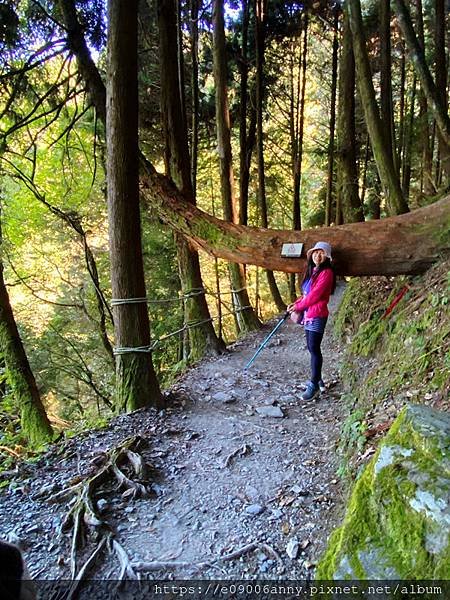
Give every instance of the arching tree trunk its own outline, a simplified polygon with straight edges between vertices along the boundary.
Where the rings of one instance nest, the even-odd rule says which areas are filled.
[[[181,90],[180,73],[182,69],[179,65],[181,58],[178,40],[176,16],[177,8],[175,0],[158,0],[158,11],[160,47],[162,117],[168,152],[170,158],[168,167],[172,177],[180,191],[194,204],[194,199],[191,176],[191,167],[189,154],[185,107]],[[181,235],[177,235],[176,239],[179,270],[183,293],[186,297],[184,304],[185,323],[188,330],[189,349],[188,356],[190,360],[197,360],[207,353],[221,353],[224,349],[223,344],[216,335],[205,297],[198,254]]]
[[[450,249],[450,195],[434,204],[407,214],[380,220],[298,232],[254,228],[225,222],[203,212],[185,198],[168,178],[158,173],[151,163],[140,154],[142,199],[172,228],[182,234],[198,247],[215,256],[241,263],[259,265],[266,268],[288,272],[300,272],[304,267],[304,259],[281,258],[282,243],[303,243],[306,248],[312,247],[319,238],[329,241],[333,245],[338,274],[359,275],[392,275],[402,273],[418,273],[424,271]],[[81,51],[77,56],[81,74],[97,70],[89,54]],[[68,41],[71,49],[76,52],[78,45],[72,43],[72,33],[77,40],[81,31],[68,29]],[[91,90],[91,97],[95,103],[105,97],[101,90]],[[103,86],[100,77],[85,80],[87,86]],[[102,115],[102,106],[98,105],[97,112]],[[59,0],[64,3],[70,0]]]
[[[234,190],[234,176],[232,164],[231,136],[227,92],[227,73],[223,5],[223,0],[214,0],[213,5],[214,74],[216,93],[216,120],[220,167],[221,194],[224,217],[228,222],[239,223],[239,209]],[[247,332],[259,327],[260,323],[250,303],[246,283],[245,273],[242,266],[232,262],[229,266],[230,278],[233,296],[233,303],[240,332]]]
[[[391,149],[387,146],[376,100],[371,71],[365,40],[361,11],[360,0],[347,0],[349,17],[356,68],[358,86],[364,110],[366,124],[370,137],[374,156],[386,198],[389,214],[396,215],[408,211],[408,207],[403,197],[397,172],[394,167]]]
[[[138,349],[150,346],[150,332],[146,301],[134,303],[133,299],[146,299],[141,239],[139,193],[138,138],[137,36],[137,0],[130,0],[126,7],[121,0],[108,0],[108,81],[106,98],[107,104],[107,187],[109,236],[112,294],[114,299],[132,300],[114,307],[114,324],[116,351],[116,392],[118,409],[130,411],[145,406],[160,405],[162,400],[150,353]]]
[[[215,256],[241,263],[258,265],[270,269],[288,272],[301,272],[305,266],[305,259],[282,258],[281,253],[283,243],[303,243],[306,249],[312,247],[319,239],[331,242],[337,273],[345,275],[389,275],[405,273],[418,273],[424,271],[444,253],[450,251],[450,196],[432,205],[399,216],[333,227],[299,231],[265,229],[232,224],[217,219],[188,204],[172,184],[156,172],[153,166],[143,159],[143,190],[144,196],[161,218],[175,229],[181,232],[200,248]]]
[[[359,197],[358,182],[358,175],[356,159],[355,105],[355,65],[348,19],[348,8],[344,6],[342,33],[342,41],[339,71],[339,93],[337,135],[337,193],[338,197],[336,213],[336,223],[363,221],[364,217],[362,204]]]

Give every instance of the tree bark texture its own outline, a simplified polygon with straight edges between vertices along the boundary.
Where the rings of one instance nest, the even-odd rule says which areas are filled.
[[[297,88],[300,92],[299,105],[296,101],[295,122],[299,124],[295,129],[295,152],[293,158],[293,229],[300,230],[302,225],[301,220],[301,188],[303,149],[304,121],[306,86],[307,55],[308,47],[308,14],[306,10],[303,17],[303,45],[302,45],[300,66],[298,75],[299,79],[298,86],[302,86]]]
[[[325,206],[325,225],[329,226],[332,221],[333,190],[335,155],[335,139],[336,117],[336,97],[338,73],[338,58],[339,42],[338,37],[339,11],[335,7],[333,34],[332,67],[332,79],[330,105],[329,138],[328,151],[327,182]]]
[[[359,197],[358,176],[356,157],[355,104],[355,64],[348,18],[348,8],[344,6],[343,16],[342,39],[339,73],[339,94],[337,132],[337,179],[338,209],[341,211],[344,223],[362,221],[364,217],[363,208]],[[341,225],[338,214],[336,222]]]
[[[146,298],[141,242],[139,195],[138,124],[137,51],[137,0],[131,0],[126,5],[120,0],[109,0],[108,7],[109,36],[108,41],[108,82],[106,95],[108,214],[112,293],[114,299]],[[129,411],[145,406],[161,404],[161,395],[150,353],[134,351],[116,355],[116,385],[117,409]],[[146,302],[120,304],[114,308],[115,345],[119,348],[138,348],[150,345],[150,331]]]
[[[427,99],[420,85],[418,91],[418,101],[420,109],[419,117],[420,127],[420,136],[422,147],[421,189],[425,195],[430,196],[435,193],[432,177],[432,156],[430,140],[430,123],[429,125]],[[425,42],[423,16],[423,9],[422,0],[417,0],[417,19],[418,41],[423,52],[425,53]]]
[[[21,425],[24,435],[30,442],[38,444],[51,440],[53,432],[39,393],[38,388],[25,351],[14,317],[3,275],[3,264],[0,260],[0,349],[7,369],[7,380],[21,413]],[[0,232],[0,244],[1,242],[1,230]]]
[[[440,95],[426,62],[424,53],[418,41],[412,24],[411,17],[404,0],[393,0],[393,4],[395,8],[400,28],[405,39],[411,60],[428,102],[428,105],[436,121],[441,137],[449,147],[450,145],[450,119],[442,103]]]
[[[380,103],[382,127],[386,138],[386,147],[390,150],[392,159],[397,172],[398,172],[395,138],[392,90],[391,80],[392,76],[391,67],[392,67],[391,54],[391,38],[390,21],[391,17],[390,4],[390,0],[380,0]]]
[[[251,158],[252,147],[249,143],[249,135],[247,125],[248,89],[248,74],[249,70],[248,61],[248,38],[249,12],[250,4],[249,0],[243,0],[242,7],[243,18],[242,25],[242,38],[241,59],[239,63],[240,79],[240,86],[239,93],[240,97],[239,114],[239,147],[240,151],[239,156],[240,160],[239,181],[239,223],[246,225],[248,220],[248,194],[250,174],[250,167],[249,152]]]
[[[360,0],[347,0],[350,26],[352,34],[352,41],[356,67],[358,86],[364,111],[366,124],[370,137],[374,156],[386,198],[388,212],[392,215],[397,215],[408,211],[408,207],[403,197],[398,175],[394,167],[391,151],[386,142],[376,100],[369,60],[366,45],[361,11]]]
[[[191,59],[192,63],[191,84],[192,105],[191,136],[191,179],[194,198],[196,194],[196,187],[198,156],[199,124],[198,113],[199,115],[199,95],[198,72],[199,71],[198,60],[199,29],[198,24],[199,4],[198,0],[190,0],[191,4],[190,8],[191,20],[190,24],[191,46]]]
[[[75,4],[74,0],[59,0],[59,4],[63,18],[67,34],[67,40],[69,48],[76,58],[78,68],[82,78],[85,82],[88,99],[95,108],[100,121],[104,124],[106,123],[106,90],[97,67],[93,61],[77,16]]]
[[[411,92],[408,118],[405,124],[404,135],[403,163],[402,174],[402,188],[405,199],[409,196],[412,169],[411,158],[412,160],[412,143],[414,122],[415,108],[416,86],[417,82],[416,75],[414,74]]]
[[[177,8],[175,0],[159,0],[158,7],[161,75],[161,110],[169,163],[168,167],[175,183],[184,196],[194,203],[194,196],[192,184],[185,111],[185,107],[180,89],[178,45],[177,25],[176,20]],[[216,335],[204,293],[198,253],[177,233],[176,237],[178,264],[183,294],[187,296],[184,305],[185,324],[188,329],[189,348],[188,359],[194,361],[199,359],[206,353],[218,354],[224,350],[223,345]]]
[[[263,117],[264,69],[264,50],[265,46],[264,17],[267,4],[267,0],[254,0],[255,14],[256,23],[255,28],[256,64],[256,85],[257,145],[258,179],[258,204],[261,222],[264,228],[268,226],[267,204],[266,199],[265,183],[264,160]],[[266,270],[266,275],[270,291],[273,299],[279,311],[285,310],[286,306],[282,298],[277,285],[274,274],[270,270]]]
[[[166,223],[189,238],[198,247],[215,256],[241,263],[258,265],[268,269],[289,272],[303,272],[306,258],[294,259],[280,257],[283,243],[303,243],[306,249],[311,247],[319,240],[328,241],[333,247],[333,253],[336,270],[339,275],[387,275],[420,273],[428,268],[450,249],[450,195],[432,205],[399,216],[361,223],[354,223],[334,227],[306,230],[299,232],[251,227],[227,223],[201,211],[185,201],[175,187],[154,169],[147,161],[143,167],[142,189],[144,198],[148,201]]]
[[[448,75],[447,68],[446,45],[446,0],[435,0],[435,80],[438,93],[442,107],[446,114],[448,113],[447,82]],[[439,150],[441,165],[441,172],[445,177],[447,183],[450,179],[450,145],[438,130],[438,136]]]
[[[224,217],[228,222],[239,223],[239,208],[234,189],[234,176],[232,162],[231,135],[230,118],[228,103],[226,48],[225,47],[224,12],[223,0],[213,0],[213,23],[214,27],[213,34],[214,46],[213,50],[216,112],[217,139],[219,152],[220,174],[222,205]],[[233,297],[233,303],[237,321],[240,332],[247,332],[259,328],[260,322],[251,306],[246,285],[246,279],[243,266],[232,262],[229,266],[229,271]]]

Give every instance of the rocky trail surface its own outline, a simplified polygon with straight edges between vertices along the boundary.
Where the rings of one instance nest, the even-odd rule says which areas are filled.
[[[289,321],[283,325],[249,370],[242,369],[277,322],[275,318],[260,330],[235,343],[223,357],[204,362],[189,370],[167,393],[168,408],[162,411],[147,409],[114,418],[107,427],[57,444],[35,464],[22,464],[0,496],[0,535],[22,545],[31,575],[37,579],[71,579],[75,576],[108,579],[139,577],[150,579],[310,579],[329,535],[342,513],[343,492],[335,471],[337,467],[336,444],[344,417],[338,373],[341,349],[331,336],[331,322],[323,342],[325,392],[311,402],[300,401],[301,383],[309,377],[309,359],[302,328]],[[343,290],[338,288],[330,307],[333,315]]]

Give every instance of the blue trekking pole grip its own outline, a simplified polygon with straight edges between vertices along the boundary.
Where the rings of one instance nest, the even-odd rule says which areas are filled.
[[[273,336],[276,332],[286,320],[290,314],[287,310],[282,318],[277,324],[273,330],[272,330],[259,347],[248,363],[245,365],[244,370],[247,370],[251,365],[259,354],[264,348],[268,342]]]

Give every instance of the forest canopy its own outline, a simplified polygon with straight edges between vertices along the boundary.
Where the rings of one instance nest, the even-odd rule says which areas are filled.
[[[223,352],[227,343],[256,328],[274,312],[281,311],[298,295],[298,274],[305,261],[281,258],[282,243],[301,241],[307,248],[322,238],[333,244],[338,274],[413,274],[425,270],[450,247],[450,124],[448,112],[448,14],[444,0],[367,0],[284,2],[274,0],[152,1],[29,0],[0,2],[1,217],[0,338],[4,436],[38,442],[52,437],[56,428],[103,418],[111,412],[164,403],[161,391],[189,363],[207,354]]]

